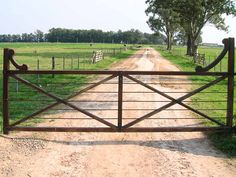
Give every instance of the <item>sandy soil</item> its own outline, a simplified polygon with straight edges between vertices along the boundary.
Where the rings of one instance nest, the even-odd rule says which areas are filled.
[[[221,177],[225,176],[230,177],[236,176],[236,159],[228,159],[221,153],[212,147],[208,139],[201,133],[41,133],[19,132],[4,136],[0,136],[0,176],[5,177],[25,177],[60,176],[71,177],[75,176],[88,177],[155,177],[184,177],[188,176],[199,177]],[[161,57],[158,52],[151,49],[142,49],[130,58],[114,65],[112,70],[145,70],[178,71],[179,69],[168,61]],[[152,117],[159,118],[175,118],[177,119],[162,119],[158,120],[150,119],[141,122],[135,126],[141,127],[144,126],[152,127],[161,126],[185,126],[200,125],[199,122],[192,120],[183,120],[178,118],[192,116],[191,112],[183,111],[170,110],[162,112]],[[71,110],[58,112],[44,116],[49,118],[56,117],[62,119],[42,123],[37,126],[89,126],[93,127],[104,126],[95,120],[88,119],[74,120],[66,120],[61,118],[86,118],[86,116]],[[178,85],[178,82],[189,82],[186,77],[172,77],[171,81],[177,83],[175,86],[169,84],[170,78],[166,77],[149,76],[135,77],[145,82],[160,83],[150,85],[165,92],[184,92],[190,88]],[[144,93],[149,90],[139,85],[127,84],[124,87],[124,92],[136,91],[141,93],[124,93],[124,100],[147,100],[151,101],[158,100],[166,101],[168,100],[157,94]],[[89,108],[110,109],[106,111],[93,111],[92,113],[101,117],[114,118],[118,115],[113,109],[117,109],[117,103],[113,102],[109,103],[75,102],[76,105],[86,109]],[[104,93],[97,94],[93,93],[86,93],[72,99],[77,101],[94,100],[117,100],[117,94],[113,93],[108,94]],[[124,102],[124,109],[133,109],[137,108],[154,109],[166,104],[165,102]],[[151,111],[149,110],[125,110],[123,114],[124,118],[137,118]],[[91,90],[92,92],[101,91],[117,91],[117,85],[113,84],[103,84]],[[185,93],[169,94],[177,98]],[[113,119],[106,119],[114,124],[118,122]],[[130,119],[124,119],[123,124],[130,122]],[[170,108],[177,109],[182,107],[175,105]],[[125,78],[124,83],[132,82]],[[117,82],[116,78],[108,82]]]

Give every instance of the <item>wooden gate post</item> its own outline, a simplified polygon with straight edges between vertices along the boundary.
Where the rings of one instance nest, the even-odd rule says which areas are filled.
[[[10,68],[9,61],[9,50],[8,48],[4,48],[3,59],[3,132],[4,134],[8,134],[9,122],[9,110],[8,93],[9,87],[8,83],[9,81],[9,77],[8,72]]]
[[[121,72],[119,72],[118,79],[118,131],[121,132],[122,130],[122,111],[123,107],[122,109],[123,103],[123,73]]]
[[[235,49],[234,38],[229,38],[228,40],[229,44],[228,55],[228,80],[227,97],[227,118],[226,125],[229,127],[233,127],[233,113],[234,95],[234,53]]]

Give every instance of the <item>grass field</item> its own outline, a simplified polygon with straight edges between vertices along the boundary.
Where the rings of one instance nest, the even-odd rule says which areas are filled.
[[[226,90],[226,86],[227,82],[225,81],[220,84],[215,85],[206,90],[208,92],[215,92],[211,94],[207,93],[208,94],[198,94],[191,99],[196,100],[208,100],[211,101],[205,104],[193,103],[194,108],[203,109],[209,108],[214,109],[208,112],[204,112],[213,117],[217,117],[218,121],[225,122],[226,113],[226,109],[227,109],[225,100],[227,99]],[[193,62],[192,58],[185,56],[185,52],[186,48],[182,47],[174,47],[174,50],[171,52],[164,51],[162,47],[159,46],[155,48],[162,53],[162,55],[178,66],[184,71],[195,71],[196,66]],[[216,147],[223,151],[231,156],[236,156],[236,135],[225,135],[221,133],[213,133],[208,135],[213,141]],[[206,63],[210,63],[221,51],[224,48],[213,48],[199,47],[199,53],[205,53],[206,57],[212,59]],[[194,85],[192,89],[199,87],[198,83],[205,83],[213,80],[215,78],[209,77],[204,77],[194,76],[190,78],[195,85]],[[221,67],[222,71],[227,71],[227,56],[222,60]],[[234,125],[236,125],[236,109],[234,106]],[[215,69],[212,69],[212,71],[219,71],[220,69],[218,65]],[[224,100],[221,102],[213,102],[216,100]],[[210,126],[214,123],[206,123]],[[236,95],[234,100],[236,105]],[[216,110],[220,108],[224,110]]]
[[[101,50],[104,52],[105,56],[111,56],[115,55],[124,49],[124,45],[120,44],[92,44],[92,46],[89,44],[54,43],[53,44],[49,43],[0,43],[0,50],[2,51],[3,48],[11,48],[15,50],[16,54],[17,61],[20,63],[27,63],[31,69],[37,69],[37,60],[39,60],[39,69],[51,69],[51,65],[52,57],[55,56],[56,65],[56,69],[62,69],[62,59],[65,58],[65,69],[71,69],[71,59],[73,59],[73,66],[77,69],[77,60],[79,57],[81,64],[81,68],[82,70],[84,66],[87,69],[83,64],[89,62],[92,56],[94,51]],[[0,52],[0,65],[2,65],[2,58],[3,52]]]
[[[64,69],[69,70],[73,69],[78,70],[82,70],[86,69],[91,70],[99,70],[108,69],[112,64],[128,57],[134,53],[134,50],[129,49],[124,51],[124,46],[120,44],[93,44],[91,47],[90,44],[68,44],[60,43],[56,44],[44,43],[1,43],[0,46],[1,51],[0,56],[0,66],[2,71],[3,48],[10,48],[14,49],[16,53],[15,57],[18,63],[29,65],[29,69],[37,69],[37,62],[40,61],[39,69],[51,69],[52,62],[51,57],[55,56],[55,69],[63,69],[63,57],[65,58],[65,67]],[[55,102],[54,100],[50,99],[43,95],[36,92],[24,85],[11,78],[10,81],[10,104],[10,112],[11,122],[15,122],[17,120],[26,116],[47,105]],[[91,77],[79,75],[58,75],[54,77],[51,75],[40,75],[40,78],[36,75],[26,75],[28,76],[21,75],[26,79],[48,91],[53,93],[62,98],[65,98],[78,90],[87,82],[91,79]],[[103,50],[105,55],[105,59],[93,64],[91,59],[94,51],[98,50]],[[2,126],[2,105],[0,110],[0,123]],[[2,91],[2,73],[1,71],[0,82],[0,87]],[[39,121],[35,120],[32,122],[28,122],[31,124]],[[2,96],[2,92],[1,94],[0,99]]]

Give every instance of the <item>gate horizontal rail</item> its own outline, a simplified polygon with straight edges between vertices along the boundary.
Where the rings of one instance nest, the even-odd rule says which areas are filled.
[[[121,132],[144,132],[142,133],[149,132],[196,132],[203,131],[201,132],[207,131],[211,131],[222,132],[222,131],[226,132],[230,132],[232,128],[228,127],[157,127],[153,128],[147,127],[140,127],[138,128],[134,128],[122,129]],[[20,127],[14,126],[16,127],[11,127],[10,126],[9,131],[25,131],[48,132],[117,132],[120,130],[116,129],[106,128],[102,128],[74,127],[22,127],[24,126]]]
[[[3,130],[6,135],[10,131],[37,131],[60,132],[182,132],[205,131],[223,131],[225,132],[234,130],[233,119],[234,85],[234,38],[223,39],[224,49],[217,59],[212,63],[204,68],[198,66],[195,72],[169,71],[113,71],[107,70],[103,71],[79,70],[29,70],[27,65],[19,65],[13,58],[15,52],[11,49],[4,49],[3,84]],[[80,75],[103,76],[100,81],[84,83],[81,82],[77,83],[85,86],[79,91],[75,92],[66,98],[62,98],[55,93],[46,89],[38,83],[34,81],[29,81],[20,75],[34,75],[32,74],[54,75],[54,79],[56,75]],[[89,118],[98,122],[108,127],[48,127],[30,126],[20,125],[29,120],[34,118],[49,110],[55,111],[60,110],[75,111],[81,113]],[[10,115],[11,107],[10,102],[18,101],[42,101],[44,100],[25,99],[10,99],[8,94],[12,93],[9,85],[13,83],[10,79],[14,79],[18,82],[22,84],[33,92],[41,94],[48,98],[48,104],[44,107],[10,124]],[[216,126],[196,126],[192,125],[182,126],[157,126],[153,127],[145,126],[139,127],[139,124],[146,120],[154,120],[153,116],[161,112],[170,110],[190,111],[199,117],[214,123]],[[142,81],[142,77],[150,77],[169,76],[164,78],[168,81],[169,77],[184,76],[195,76],[204,77],[208,76],[213,78],[213,80],[202,83],[195,84],[190,82],[187,84],[199,86],[189,91],[173,91],[161,90],[157,85],[162,83]],[[204,93],[205,90],[217,84],[225,86],[227,91],[222,91],[217,94],[226,94],[226,99],[206,100],[198,100],[194,102],[208,103],[209,102],[215,103],[219,102],[226,103],[226,108],[214,108],[198,109],[189,104],[195,101],[187,99],[199,93]],[[102,94],[112,93],[117,94],[117,100],[102,100],[103,96],[98,100],[76,100],[72,101],[71,99],[84,93],[89,94]],[[132,93],[139,94],[151,93],[157,95],[163,100],[138,100],[136,99],[132,100],[124,99],[125,94],[130,94]],[[220,62],[227,52],[228,54],[228,68],[227,72],[207,72],[213,67]],[[117,117],[111,118],[117,120],[117,123],[110,122],[105,116],[98,116],[93,111],[117,111]],[[117,108],[86,108],[86,104],[83,105],[82,102],[87,102],[92,104],[97,102],[110,104],[114,104]],[[145,105],[142,105],[141,109],[131,107],[127,108],[124,107],[126,103],[133,103],[137,103],[159,103],[152,108],[145,108]],[[106,92],[102,91],[90,91],[93,89],[104,84],[107,85],[111,84],[118,87],[114,87],[116,91],[110,90]],[[226,111],[225,122],[218,121],[217,116],[210,115],[211,111]],[[124,116],[125,111],[143,111],[144,115],[130,118]],[[141,86],[147,90],[135,91],[136,85]],[[126,90],[128,84],[134,84],[131,90]],[[183,107],[185,109],[169,108],[176,105]],[[63,105],[70,108],[53,108],[59,105]],[[10,70],[10,64],[14,65],[17,70]],[[156,120],[163,120],[168,118],[158,116]],[[218,92],[206,91],[206,94],[214,93]],[[182,85],[178,82],[172,82],[176,85]],[[172,94],[183,94],[176,97]],[[18,110],[24,107],[18,105]],[[191,116],[184,119],[193,119]],[[108,82],[115,79],[115,82]],[[164,82],[167,85],[172,83]],[[177,119],[174,117],[168,120]],[[51,99],[54,103],[49,103]],[[81,120],[87,118],[83,117]],[[220,83],[224,81],[224,84]],[[52,83],[56,85],[58,83]],[[61,84],[59,87],[63,87]],[[209,112],[203,112],[204,110]],[[58,120],[60,118],[54,118]],[[127,122],[124,121],[131,120]]]
[[[107,71],[81,70],[80,71],[76,70],[28,70],[24,71],[18,70],[11,70],[7,72],[9,75],[20,74],[63,74],[77,74],[86,75],[91,74],[102,75],[106,75],[113,74],[117,76],[122,73],[123,76],[128,75],[159,75],[174,76],[172,75],[181,76],[228,76],[228,72],[191,72],[173,71],[111,71]]]

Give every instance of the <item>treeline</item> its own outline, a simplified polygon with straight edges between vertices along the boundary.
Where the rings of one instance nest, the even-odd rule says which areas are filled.
[[[143,33],[138,30],[136,30],[132,29],[128,31],[122,31],[120,30],[116,32],[113,31],[105,32],[101,30],[93,30],[95,29],[87,30],[78,30],[59,28],[51,28],[48,33],[43,33],[42,31],[38,30],[37,29],[34,33],[12,34],[4,34],[0,35],[0,42],[55,42],[78,43],[114,43],[137,44],[162,44],[165,42],[165,38],[163,35],[159,34],[160,35],[155,34]]]

